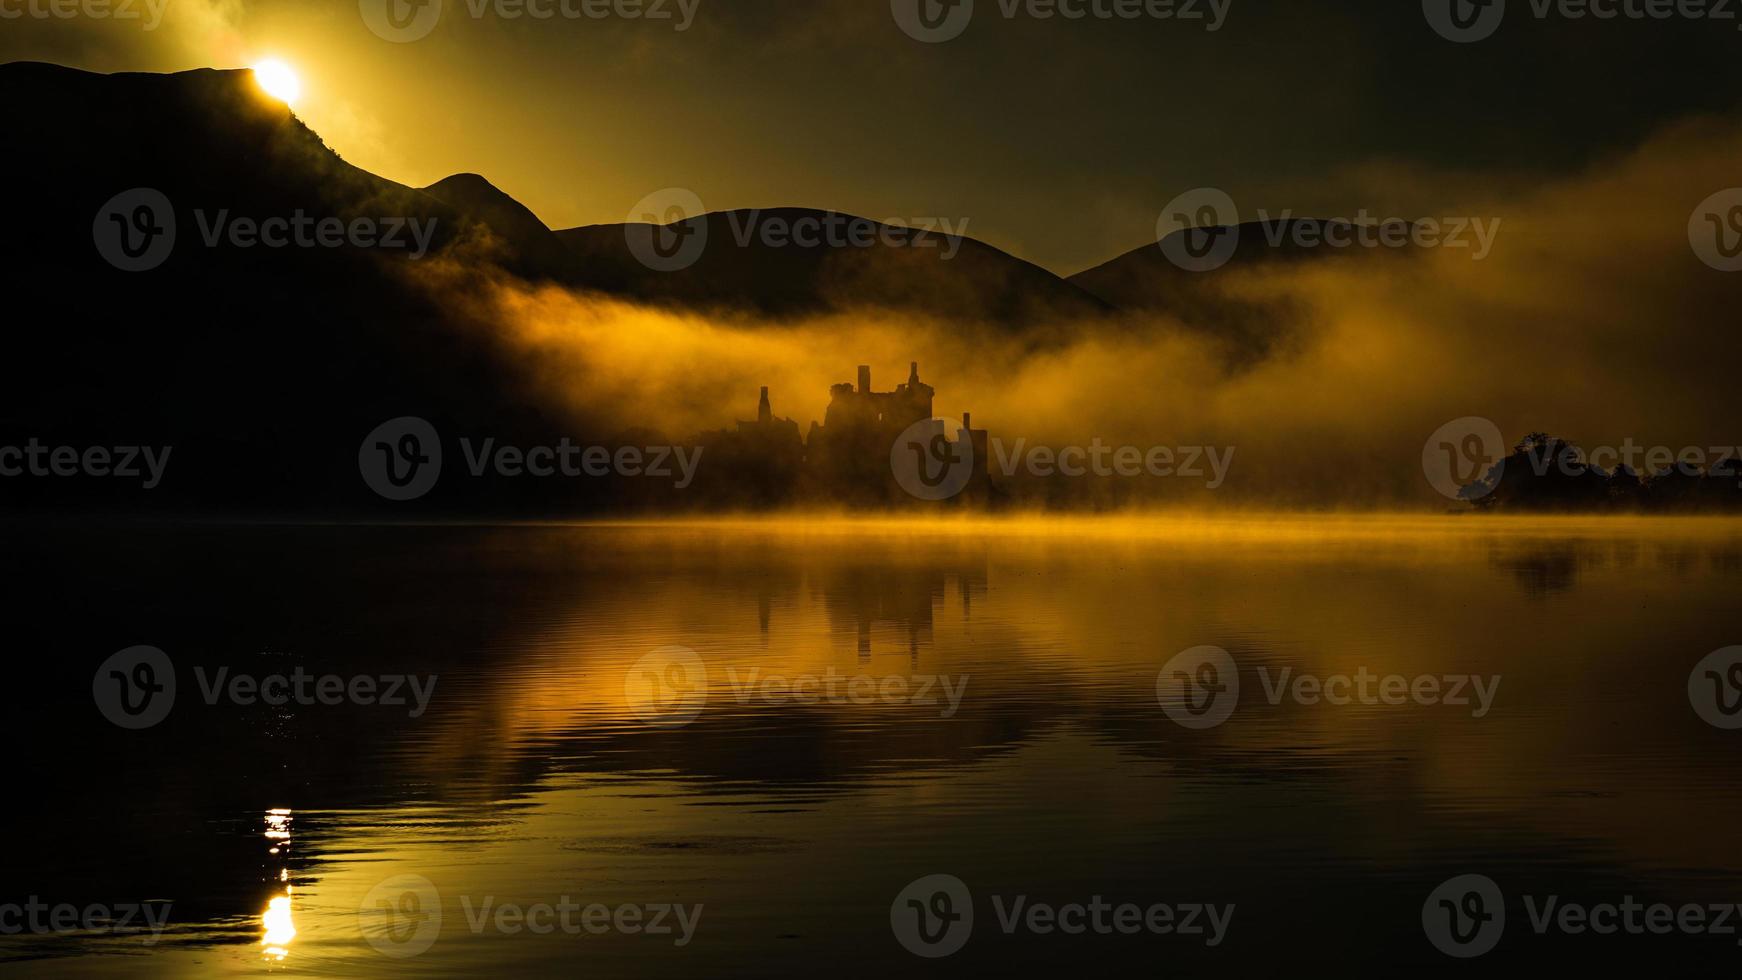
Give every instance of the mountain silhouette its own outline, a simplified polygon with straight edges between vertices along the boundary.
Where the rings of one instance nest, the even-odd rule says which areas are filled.
[[[446,433],[474,431],[507,439],[586,431],[525,400],[531,370],[498,341],[493,325],[472,321],[425,282],[432,262],[494,237],[468,211],[499,221],[486,195],[445,187],[459,207],[344,162],[282,104],[263,95],[247,70],[100,75],[44,64],[0,65],[0,123],[10,140],[0,171],[15,194],[14,226],[0,247],[13,284],[12,363],[29,366],[0,389],[0,445],[175,446],[164,484],[146,495],[105,480],[5,480],[0,492],[9,503],[35,507],[230,508],[252,512],[370,509],[381,504],[358,478],[357,449],[367,432],[390,418],[419,415]],[[422,222],[430,253],[418,259],[410,247],[239,247],[230,236],[236,222],[299,215]],[[145,187],[162,194],[174,217],[173,249],[151,271],[122,271],[103,256],[95,240],[108,201]],[[429,507],[465,511],[497,491],[471,480],[437,488]],[[488,249],[509,269],[533,277],[542,253],[512,242]]]
[[[779,317],[870,307],[957,319],[988,319],[1007,324],[1102,315],[1112,307],[1049,271],[972,238],[947,236],[942,229],[899,227],[844,213],[801,208],[774,208],[712,212],[666,225],[610,224],[577,227],[556,232],[586,268],[580,283],[652,303],[702,308],[719,308]],[[673,235],[699,235],[703,245],[692,264],[661,272],[640,261],[629,246],[631,236]],[[832,225],[839,230],[832,236],[820,230]],[[790,235],[791,229],[806,229],[805,235]]]
[[[1185,293],[1226,276],[1256,269],[1271,269],[1318,261],[1354,258],[1401,250],[1300,243],[1296,237],[1297,231],[1312,230],[1317,238],[1353,231],[1357,226],[1352,221],[1293,218],[1175,231],[1159,241],[1140,246],[1103,263],[1068,277],[1068,281],[1122,309],[1171,309]],[[1236,245],[1223,263],[1214,268],[1196,271],[1183,268],[1169,257],[1172,245],[1207,231],[1213,234],[1234,234]]]
[[[12,96],[1,109],[17,154],[4,162],[9,171],[32,181],[22,185],[56,193],[33,193],[25,203],[33,216],[78,218],[45,224],[37,230],[58,242],[90,244],[90,217],[113,192],[146,185],[174,197],[179,192],[226,201],[237,214],[244,209],[307,205],[353,210],[356,214],[436,216],[452,233],[457,214],[435,199],[345,163],[281,103],[268,99],[252,83],[250,72],[203,69],[165,75],[138,73],[101,75],[40,63],[0,64],[0,78]]]
[[[491,258],[524,276],[579,284],[585,281],[585,269],[558,236],[529,209],[478,174],[465,173],[453,175],[423,189],[424,193],[458,211],[470,224],[489,228],[500,251]]]
[[[1113,307],[1130,312],[1161,313],[1176,319],[1183,327],[1218,342],[1227,361],[1234,367],[1257,363],[1288,343],[1307,312],[1280,299],[1260,301],[1233,292],[1229,285],[1246,276],[1329,262],[1395,261],[1410,250],[1300,245],[1295,238],[1296,230],[1309,226],[1316,230],[1347,232],[1355,227],[1348,221],[1291,218],[1266,224],[1258,222],[1175,231],[1159,241],[1140,246],[1106,262],[1068,277],[1068,281]],[[1206,232],[1218,235],[1235,234],[1236,245],[1219,266],[1197,270],[1185,268],[1169,256],[1185,254],[1175,246]]]

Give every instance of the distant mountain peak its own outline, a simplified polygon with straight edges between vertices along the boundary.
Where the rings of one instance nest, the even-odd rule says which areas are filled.
[[[556,232],[605,289],[648,301],[693,307],[734,309],[781,317],[872,307],[924,313],[947,319],[980,320],[1009,324],[1098,316],[1109,311],[1107,304],[1051,272],[976,239],[940,227],[908,227],[829,209],[784,206],[713,211],[672,221],[590,225]],[[660,271],[638,261],[630,244],[631,232],[645,236],[650,223],[656,229],[682,224],[705,230],[700,251],[680,268]]]
[[[506,195],[486,178],[479,174],[471,172],[462,172],[445,177],[424,189],[431,192],[438,190],[461,191],[474,193],[483,192]]]

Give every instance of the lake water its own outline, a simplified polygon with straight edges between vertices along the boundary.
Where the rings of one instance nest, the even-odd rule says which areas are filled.
[[[1401,974],[1468,968],[1429,938],[1433,917],[1469,910],[1469,874],[1500,889],[1505,928],[1484,960],[1575,966],[1734,964],[1742,951],[1710,909],[1742,900],[1742,730],[1723,727],[1742,692],[1717,650],[1742,643],[1742,522],[1227,517],[1143,521],[819,522],[479,527],[71,526],[4,531],[14,760],[0,915],[0,954],[10,975],[747,976],[969,971],[1267,975],[1298,967]],[[1559,906],[1700,906],[1708,928],[1536,929],[1533,915],[1550,895]],[[144,644],[163,652],[168,672],[152,674],[111,656]]]

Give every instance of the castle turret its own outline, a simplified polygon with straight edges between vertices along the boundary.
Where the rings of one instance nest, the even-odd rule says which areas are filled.
[[[765,425],[772,422],[772,413],[768,386],[762,386],[758,411],[758,422]]]
[[[830,386],[830,399],[821,424],[813,424],[804,441],[806,462],[815,486],[843,500],[858,502],[886,502],[895,494],[901,493],[891,472],[892,447],[903,432],[922,423],[931,427],[924,431],[954,431],[954,424],[933,418],[935,388],[921,380],[918,361],[910,361],[908,378],[889,392],[873,391],[870,365],[858,365],[856,383],[846,382]],[[964,413],[960,424],[974,450],[975,469],[970,484],[973,498],[989,499],[995,490],[989,480],[988,432],[972,429],[972,416]]]

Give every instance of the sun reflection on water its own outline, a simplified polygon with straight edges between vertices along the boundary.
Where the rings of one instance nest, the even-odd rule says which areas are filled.
[[[290,889],[287,885],[286,895],[272,898],[262,917],[262,923],[265,933],[261,943],[264,949],[262,954],[275,960],[283,960],[288,953],[287,948],[297,934],[292,915]]]
[[[297,934],[293,919],[291,897],[293,889],[289,882],[288,868],[280,867],[276,879],[284,885],[284,894],[271,898],[260,920],[264,933],[261,940],[262,956],[281,962],[288,954],[288,947]],[[281,858],[288,852],[291,838],[292,811],[286,809],[266,810],[264,837],[273,843],[268,854]]]

